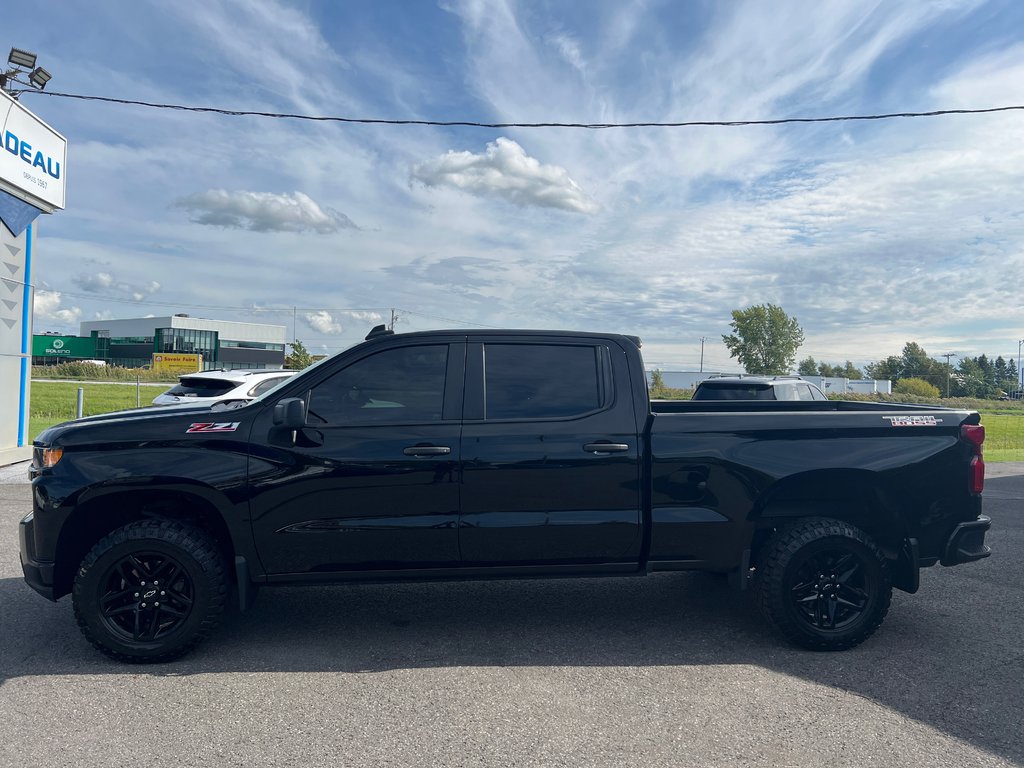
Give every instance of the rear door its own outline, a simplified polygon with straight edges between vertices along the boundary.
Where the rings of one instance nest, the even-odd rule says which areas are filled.
[[[466,394],[461,448],[463,475],[459,541],[463,566],[598,565],[638,562],[641,541],[640,448],[625,352],[612,341],[571,337],[471,337],[467,352]]]

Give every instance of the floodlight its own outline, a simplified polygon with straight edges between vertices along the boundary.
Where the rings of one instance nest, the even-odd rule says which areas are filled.
[[[46,84],[53,76],[46,70],[41,67],[37,67],[29,74],[29,80],[32,85],[41,90],[45,87]]]
[[[37,55],[33,53],[20,49],[12,47],[9,55],[8,62],[15,66],[31,69],[36,66]]]

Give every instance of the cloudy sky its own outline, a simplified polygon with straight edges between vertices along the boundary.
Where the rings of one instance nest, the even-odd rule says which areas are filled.
[[[171,313],[287,325],[313,352],[338,351],[398,310],[398,330],[486,326],[607,330],[641,335],[648,362],[670,370],[696,367],[705,337],[705,367],[738,371],[721,342],[733,309],[771,301],[798,318],[807,338],[798,356],[862,364],[896,353],[911,339],[931,352],[1015,356],[1024,328],[1024,112],[809,125],[604,129],[387,126],[223,116],[25,94],[21,101],[69,138],[67,210],[38,220],[36,332],[77,330],[78,320]],[[39,0],[31,12],[4,14],[5,44],[35,51],[53,76],[47,90],[165,103],[340,117],[488,122],[654,122],[745,120],[1024,105],[1024,3],[1014,0],[720,2],[669,0],[462,0],[117,2]]]

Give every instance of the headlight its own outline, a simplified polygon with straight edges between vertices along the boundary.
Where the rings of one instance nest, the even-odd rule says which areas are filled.
[[[42,449],[41,454],[42,463],[41,464],[42,468],[51,468],[59,462],[63,454],[63,448],[54,447],[52,448],[46,448]]]

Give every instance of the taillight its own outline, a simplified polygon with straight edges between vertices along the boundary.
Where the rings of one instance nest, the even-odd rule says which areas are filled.
[[[985,435],[985,428],[981,425],[963,425],[961,429],[961,439],[971,445],[974,455],[970,462],[968,483],[970,494],[982,494],[984,486],[985,466],[982,454]]]
[[[985,429],[983,425],[965,425],[961,427],[961,438],[975,447],[980,455],[985,438]]]
[[[985,468],[984,460],[979,456],[975,456],[971,461],[969,473],[969,492],[973,494],[981,494],[984,488]]]

